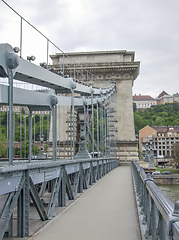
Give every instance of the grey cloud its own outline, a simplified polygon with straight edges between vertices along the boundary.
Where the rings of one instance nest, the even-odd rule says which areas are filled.
[[[108,0],[104,1],[100,0],[82,0],[84,1],[76,0],[75,2],[71,0],[55,0],[51,1],[45,0],[40,0],[26,1],[18,0],[19,7],[15,5],[12,0],[6,0],[14,5],[18,11],[18,7],[22,13],[25,8],[25,13],[29,10],[28,16],[32,15],[29,20],[38,28],[46,30],[50,39],[57,45],[66,52],[80,49],[84,51],[93,50],[110,50],[117,49],[132,50],[136,52],[136,60],[141,61],[141,67],[140,74],[134,85],[133,93],[150,94],[155,97],[163,90],[167,91],[172,94],[179,91],[178,87],[179,73],[178,75],[179,61],[179,48],[178,44],[179,38],[179,33],[178,29],[179,21],[179,0],[174,0],[170,1],[166,0],[159,1],[153,0],[148,1],[140,0],[133,2],[130,0]],[[0,21],[3,22],[3,18],[0,14]],[[73,3],[74,9],[70,8]],[[33,3],[31,7],[29,3]],[[0,24],[0,32],[2,27]]]

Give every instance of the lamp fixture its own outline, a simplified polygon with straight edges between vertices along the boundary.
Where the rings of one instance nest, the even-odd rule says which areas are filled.
[[[30,63],[30,61],[34,61],[36,58],[36,57],[32,55],[33,56],[27,56],[27,59]]]
[[[21,50],[17,47],[15,47],[13,48],[15,53],[17,53]]]

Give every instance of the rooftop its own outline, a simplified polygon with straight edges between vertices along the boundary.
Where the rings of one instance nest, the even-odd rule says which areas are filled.
[[[148,95],[134,95],[133,97],[133,101],[155,101],[155,99]]]
[[[173,126],[175,127],[167,126],[153,126],[152,128],[156,130],[156,131],[161,133],[172,132],[179,132],[179,126]]]

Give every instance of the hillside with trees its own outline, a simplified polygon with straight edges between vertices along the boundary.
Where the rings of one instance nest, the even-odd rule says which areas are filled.
[[[153,126],[179,126],[179,103],[177,102],[173,103],[167,103],[163,105],[157,105],[150,108],[144,109],[136,109],[135,104],[134,105],[134,116],[135,130],[136,134],[138,134],[139,130],[148,125],[152,127]]]

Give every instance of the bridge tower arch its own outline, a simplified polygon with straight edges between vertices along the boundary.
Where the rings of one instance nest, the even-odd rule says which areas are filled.
[[[139,74],[140,62],[134,60],[135,55],[135,51],[117,50],[112,51],[103,51],[81,52],[56,53],[55,55],[51,55],[52,62],[52,67],[56,72],[60,72],[64,75],[68,77],[78,78],[81,82],[87,83],[100,88],[109,86],[109,82],[116,82],[116,93],[112,96],[109,107],[108,106],[109,111],[113,111],[114,115],[113,122],[115,122],[115,128],[113,129],[115,136],[116,140],[115,147],[117,147],[117,155],[121,163],[125,163],[129,162],[133,159],[138,160],[137,152],[138,148],[138,143],[135,137],[134,121],[133,112],[132,89],[135,80]],[[91,75],[89,77],[88,71]],[[64,56],[68,55],[68,57]]]

